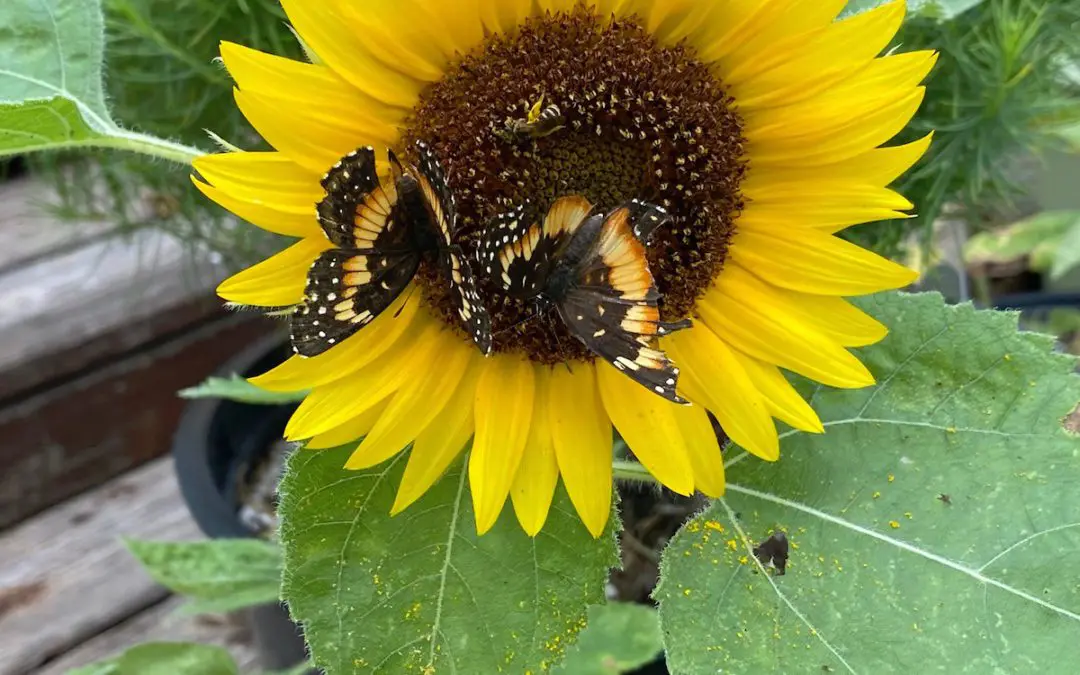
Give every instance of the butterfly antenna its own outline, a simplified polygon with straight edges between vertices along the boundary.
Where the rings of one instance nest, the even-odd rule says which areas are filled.
[[[500,335],[512,330],[517,327],[527,322],[542,316],[551,308],[538,301],[532,306],[532,312],[523,318],[517,321],[513,324],[497,332],[493,333],[493,335]]]
[[[509,326],[493,333],[492,335],[495,336],[501,335],[513,330],[519,326],[540,316],[538,312],[534,311],[534,312],[515,322]]]

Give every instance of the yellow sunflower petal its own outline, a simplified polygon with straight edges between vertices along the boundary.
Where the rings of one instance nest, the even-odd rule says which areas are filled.
[[[687,36],[687,42],[697,50],[700,60],[706,64],[724,59],[734,50],[742,45],[767,23],[767,20],[761,20],[757,17],[767,14],[769,3],[764,2],[704,2],[698,4],[708,6],[711,12],[697,29]]]
[[[577,0],[536,0],[535,4],[538,6],[541,12],[549,12],[553,14],[572,10],[577,2]]]
[[[356,441],[367,435],[375,425],[386,406],[388,401],[384,400],[342,424],[334,428],[313,437],[305,443],[305,448],[314,450],[332,448]]]
[[[769,47],[758,59],[750,62],[737,74],[720,73],[722,79],[732,86],[734,97],[743,111],[775,104],[788,105],[850,78],[870,63],[888,44],[902,23],[906,6],[904,0],[898,0],[832,24],[811,35],[800,35]]]
[[[487,359],[476,390],[475,406],[476,430],[469,462],[469,477],[478,534],[483,534],[495,524],[508,495],[524,451],[532,419],[535,391],[533,366],[526,361],[513,356],[497,355]]]
[[[740,189],[753,189],[771,184],[808,184],[821,180],[821,176],[827,176],[829,181],[868,186],[884,186],[890,184],[911,167],[925,154],[932,141],[933,132],[920,139],[900,146],[876,148],[837,163],[821,166],[806,167],[800,166],[751,169]],[[801,214],[787,220],[794,224],[802,222]]]
[[[733,43],[726,47],[714,44],[700,55],[704,62],[716,61],[715,70],[720,73],[736,73],[763,58],[763,45],[774,45],[805,44],[805,39],[795,37],[811,34],[828,26],[846,5],[848,0],[770,0],[762,2],[742,2],[736,0],[731,2],[715,3],[727,5],[756,5],[761,9],[742,21],[738,31],[726,36]],[[735,8],[736,15],[741,18],[739,10]],[[719,15],[714,21],[723,18]]]
[[[856,224],[894,219],[905,219],[914,217],[910,214],[886,208],[852,202],[846,205],[838,203],[821,205],[812,203],[803,208],[794,211],[789,207],[778,207],[774,205],[750,203],[737,219],[737,229],[758,229],[766,231],[784,232],[795,227],[809,228],[828,234],[834,233]]]
[[[266,197],[283,194],[293,197],[298,194],[313,197],[313,204],[323,194],[319,183],[320,175],[303,168],[281,153],[275,152],[222,152],[203,155],[193,160],[193,166],[204,179],[215,186],[229,191],[238,190],[253,194],[264,194],[263,201],[270,201]]]
[[[632,452],[651,474],[672,491],[686,495],[692,494],[694,489],[693,470],[672,409],[677,406],[632,380],[628,376],[606,362],[596,364],[599,387],[604,406],[612,422]]]
[[[536,536],[542,528],[546,520],[558,481],[559,471],[553,443],[552,432],[547,423],[549,400],[549,368],[539,365],[535,370],[536,393],[534,399],[533,421],[530,425],[528,438],[520,465],[517,470],[511,490],[511,498],[515,513],[523,529],[531,536]]]
[[[376,130],[347,124],[339,120],[313,116],[291,110],[287,101],[274,96],[237,89],[233,93],[238,106],[248,121],[270,145],[303,166],[322,175],[347,153],[363,145],[387,145],[392,143],[393,138],[380,137]],[[302,128],[304,133],[298,133],[297,128]]]
[[[676,421],[687,448],[687,453],[693,468],[696,489],[709,497],[716,498],[723,495],[725,487],[724,463],[719,442],[706,412],[702,406],[679,406],[673,410]]]
[[[918,87],[909,93],[863,117],[856,119],[844,117],[840,127],[834,128],[831,135],[797,139],[793,141],[748,143],[747,151],[753,158],[753,164],[757,167],[824,165],[842,161],[877,147],[890,139],[903,129],[921,105],[925,92],[924,87]]]
[[[334,428],[376,405],[399,390],[405,382],[425,377],[432,367],[439,349],[457,338],[443,332],[442,327],[434,322],[420,330],[402,337],[376,362],[370,366],[355,372],[350,376],[313,389],[296,410],[286,426],[285,435],[290,441],[309,438]]]
[[[443,73],[450,54],[444,47],[446,37],[453,32],[451,14],[468,14],[467,9],[457,6],[465,3],[461,0],[455,0],[453,8],[436,17],[428,13],[428,2],[399,2],[392,0],[368,0],[363,3],[343,2],[337,3],[343,18],[348,22],[355,34],[364,36],[364,49],[386,66],[409,78],[423,82],[432,82],[439,79]],[[475,14],[471,18],[478,29],[480,25]]]
[[[222,61],[239,88],[252,92],[287,97],[298,105],[327,110],[348,111],[369,120],[377,118],[383,124],[394,126],[404,121],[408,108],[389,105],[368,95],[342,78],[332,69],[324,65],[302,62],[266,53],[230,42],[221,42],[220,49]]]
[[[480,358],[472,345],[452,338],[443,340],[438,356],[439,368],[406,383],[392,398],[377,422],[351,456],[345,466],[349,469],[363,469],[379,464],[403,449],[417,437],[449,402],[475,354]]]
[[[799,394],[777,367],[741,353],[733,349],[733,354],[754,383],[756,389],[761,393],[770,414],[795,428],[812,433],[824,433],[824,428],[816,412]]]
[[[808,209],[801,208],[794,212],[789,208],[778,208],[750,203],[737,218],[736,229],[758,229],[784,232],[793,227],[811,228],[830,234],[841,230],[852,225],[891,219],[903,219],[913,217],[903,212],[855,203],[844,205],[839,204],[813,207]]]
[[[736,233],[729,251],[732,260],[761,278],[779,287],[815,294],[834,295],[859,295],[903,287],[913,282],[919,276],[916,272],[865,249],[824,232],[808,228],[790,228],[783,232],[769,230],[743,228]]]
[[[887,327],[841,298],[834,296],[816,295],[780,288],[764,281],[735,262],[728,262],[717,285],[723,293],[730,297],[739,299],[742,304],[760,308],[768,308],[769,313],[785,317],[788,321],[802,323],[805,329],[812,330],[842,346],[849,347],[873,344],[883,339],[888,333]]]
[[[779,443],[774,424],[761,394],[728,345],[705,326],[696,326],[691,329],[678,332],[669,337],[666,343],[671,357],[682,366],[680,388],[692,400],[708,408],[715,416],[731,439],[752,453],[769,461],[775,461],[779,455]]]
[[[592,364],[574,364],[572,372],[564,366],[555,366],[552,370],[548,390],[548,416],[545,423],[549,426],[558,466],[568,495],[582,522],[595,538],[601,536],[611,511],[611,423],[605,413],[596,384],[596,370]]]
[[[756,212],[774,212],[778,215],[788,214],[789,218],[796,223],[801,219],[800,211],[809,208],[823,210],[838,210],[856,203],[863,208],[890,211],[912,209],[914,204],[898,193],[885,187],[854,184],[837,180],[829,176],[816,181],[804,182],[771,182],[767,184],[751,184],[740,187],[740,191],[752,204],[751,208]]]
[[[874,384],[874,378],[857,358],[839,345],[807,327],[803,323],[769,307],[755,307],[734,296],[725,294],[722,273],[718,284],[697,303],[697,311],[704,323],[725,343],[737,350],[769,363],[775,364],[823,383],[842,388],[860,388]]]
[[[861,119],[885,106],[910,97],[935,64],[937,56],[934,52],[923,51],[895,55],[875,60],[860,73],[843,84],[803,101],[795,103],[788,101],[783,106],[762,110],[750,110],[740,107],[744,120],[744,136],[752,143],[769,150],[811,142],[818,138],[830,138],[837,133],[852,126],[853,121]],[[799,119],[799,124],[791,125],[791,119]]]
[[[409,299],[409,289],[403,293],[404,298],[396,301],[367,326],[331,349],[314,357],[293,356],[283,363],[263,374],[248,379],[252,384],[268,390],[286,392],[304,390],[325,384],[347,376],[380,358],[409,331],[420,330],[421,326],[434,320],[425,312],[419,312],[420,302],[414,298]]]
[[[574,364],[572,372],[562,365],[552,368],[548,390],[546,422],[549,427],[560,472],[570,498],[587,529],[595,537],[599,537],[603,531],[610,514],[612,494],[612,448],[613,440],[611,424],[603,409],[596,381],[596,373],[593,364]]]
[[[705,23],[713,18],[714,6],[721,3],[701,2],[697,0],[672,0],[667,2],[647,2],[649,11],[645,14],[647,30],[652,34],[659,44],[670,46],[697,34]]]
[[[281,4],[290,22],[304,41],[319,57],[323,62],[365,94],[390,105],[411,108],[415,103],[423,84],[418,80],[407,77],[386,65],[364,47],[364,42],[354,31],[355,26],[342,15],[336,2],[312,2],[308,0],[281,0]]]
[[[357,24],[364,27],[364,35],[372,34],[382,38],[377,43],[373,42],[371,51],[390,66],[422,81],[430,82],[441,78],[450,62],[459,54],[467,53],[482,42],[484,35],[484,14],[489,0],[455,0],[452,4],[440,0],[420,0],[410,3],[402,3],[396,0],[384,0],[359,4],[345,0],[341,5]]]
[[[302,300],[308,270],[318,255],[332,246],[323,236],[305,238],[273,256],[226,279],[217,288],[218,295],[228,301],[240,304],[267,307],[282,307],[297,304]]]
[[[479,8],[483,26],[491,33],[511,33],[531,11],[531,0],[481,0]]]
[[[484,365],[481,360],[474,360],[460,382],[452,400],[440,410],[433,420],[415,439],[390,515],[396,515],[421,497],[439,478],[460,453],[474,433],[474,402],[477,382]]]
[[[319,237],[323,234],[317,220],[314,202],[286,204],[280,199],[273,205],[238,198],[235,193],[222,190],[203,182],[192,176],[191,181],[204,195],[240,218],[273,233],[295,237]]]

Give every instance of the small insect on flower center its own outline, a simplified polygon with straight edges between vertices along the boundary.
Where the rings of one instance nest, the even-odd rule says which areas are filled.
[[[459,239],[467,253],[476,249],[486,223],[528,201],[543,210],[558,197],[581,194],[603,211],[634,198],[664,207],[674,221],[655,233],[648,243],[649,266],[661,295],[662,318],[671,322],[691,314],[695,302],[721,270],[742,202],[738,188],[745,172],[741,122],[721,81],[684,45],[663,47],[634,19],[610,20],[579,6],[575,11],[530,19],[514,33],[496,35],[452,66],[442,80],[428,86],[407,124],[403,148],[423,139],[441,160],[458,205]],[[507,297],[490,279],[480,279],[480,297],[490,310],[495,351],[523,351],[533,360],[545,363],[592,359],[585,347],[571,336],[557,316],[534,302]],[[437,275],[421,272],[426,299],[454,326],[458,310]]]

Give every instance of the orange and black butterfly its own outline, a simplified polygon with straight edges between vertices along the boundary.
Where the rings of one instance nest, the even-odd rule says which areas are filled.
[[[658,347],[658,337],[689,326],[689,320],[673,323],[660,322],[657,303],[659,296],[647,264],[645,242],[654,230],[671,220],[662,208],[634,200],[606,213],[596,213],[586,198],[572,195],[553,201],[542,221],[536,211],[526,204],[496,218],[488,227],[477,251],[483,271],[511,297],[536,298],[554,305],[570,333],[590,349],[643,386],[673,402],[687,403],[675,392],[679,371]]]
[[[316,356],[356,332],[385,310],[409,285],[423,260],[434,263],[449,285],[461,317],[472,339],[485,355],[491,351],[490,319],[476,292],[472,271],[459,246],[453,242],[456,222],[455,202],[438,162],[426,144],[418,143],[419,167],[403,166],[390,151],[391,180],[384,186],[376,173],[375,151],[370,147],[358,149],[340,160],[321,180],[326,195],[317,205],[318,221],[334,248],[321,254],[309,269],[303,302],[290,319],[293,350],[304,356]]]

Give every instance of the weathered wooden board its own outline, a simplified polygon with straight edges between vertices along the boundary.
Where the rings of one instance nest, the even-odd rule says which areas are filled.
[[[240,327],[241,318],[224,312],[212,289],[226,273],[214,257],[152,227],[123,236],[108,222],[62,222],[52,216],[47,205],[55,200],[49,187],[31,177],[0,185],[0,439],[0,528],[5,527],[166,452],[182,405],[174,391],[202,380],[242,347],[271,329],[272,323],[255,319]],[[148,220],[154,215],[147,205],[128,205],[132,218]]]
[[[115,229],[116,225],[104,221],[82,220],[64,223],[58,223],[51,210],[58,202],[53,190],[44,183],[29,177],[24,177],[13,181],[0,183],[0,274],[12,269],[23,266],[38,258],[74,247],[84,242],[95,239]]]
[[[198,383],[238,351],[263,335],[273,324],[253,317],[234,316],[210,323],[193,326],[165,340],[72,379],[0,407],[0,501],[0,527],[4,527],[168,452],[184,403],[175,392]]]
[[[228,649],[240,667],[241,673],[254,673],[260,670],[250,631],[239,617],[218,615],[192,616],[176,613],[184,601],[175,595],[166,600],[80,645],[69,652],[34,671],[32,675],[65,675],[69,670],[113,656],[136,644],[152,641],[181,641],[216,645]]]
[[[129,236],[113,236],[90,242],[75,249],[39,258],[30,264],[12,269],[0,275],[0,372],[12,371],[43,356],[76,348],[84,359],[94,356],[86,351],[86,343],[119,327],[126,329],[120,337],[120,350],[137,345],[155,336],[154,321],[196,298],[212,299],[213,289],[225,274],[213,265],[193,258],[185,244],[159,231],[144,230]],[[52,228],[62,228],[68,225],[53,222]],[[17,382],[8,380],[5,388],[12,388]]]
[[[125,549],[119,537],[167,540],[188,540],[202,537],[180,497],[170,458],[155,461],[50,510],[0,535],[0,675],[23,675],[167,598],[167,591],[152,581]]]

